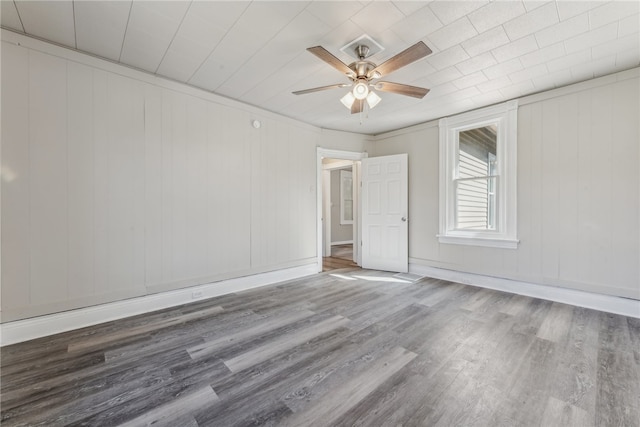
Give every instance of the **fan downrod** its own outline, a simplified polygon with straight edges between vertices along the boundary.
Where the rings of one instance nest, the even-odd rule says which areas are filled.
[[[364,45],[358,45],[355,50],[355,52],[358,56],[361,61],[363,61],[367,56],[370,50],[368,46]]]

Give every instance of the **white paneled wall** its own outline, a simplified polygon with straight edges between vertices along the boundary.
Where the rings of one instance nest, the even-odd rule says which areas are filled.
[[[374,144],[373,152],[375,156],[409,152],[410,185],[410,258],[413,263],[492,276],[640,299],[640,141],[639,122],[640,94],[638,69],[569,87],[521,99],[518,114],[518,235],[520,243],[517,249],[500,249],[442,244],[438,243],[438,132],[437,123],[431,123],[379,136]]]
[[[2,321],[9,321],[183,287],[316,262],[315,172],[317,144],[331,142],[319,129],[254,109],[217,102],[214,96],[109,64],[71,52],[58,55],[60,48],[31,49],[3,41],[2,52]],[[257,117],[263,122],[260,129],[253,128],[250,121]]]

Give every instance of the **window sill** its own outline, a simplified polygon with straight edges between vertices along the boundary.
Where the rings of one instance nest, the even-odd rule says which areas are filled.
[[[439,242],[446,244],[452,244],[487,247],[510,249],[517,249],[519,240],[515,239],[483,237],[473,236],[463,236],[441,235],[437,235]]]

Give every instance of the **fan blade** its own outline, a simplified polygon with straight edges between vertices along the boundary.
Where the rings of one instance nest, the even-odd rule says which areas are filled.
[[[374,86],[377,90],[399,94],[413,97],[422,99],[430,90],[425,88],[390,82],[377,82]]]
[[[340,88],[351,86],[351,84],[336,84],[332,85],[324,86],[319,87],[302,90],[291,92],[296,95],[300,95],[310,93],[327,90],[331,89]]]
[[[364,109],[364,104],[365,100],[364,99],[362,100],[355,99],[351,107],[351,114],[354,114],[362,112]]]
[[[367,75],[370,79],[376,74],[383,76],[387,75],[398,69],[414,62],[432,53],[432,50],[423,42],[421,41],[417,43],[386,61],[369,72]]]
[[[332,54],[321,46],[316,46],[314,47],[307,48],[308,51],[315,55],[320,59],[332,66],[339,71],[349,76],[355,76],[355,72],[339,59]]]

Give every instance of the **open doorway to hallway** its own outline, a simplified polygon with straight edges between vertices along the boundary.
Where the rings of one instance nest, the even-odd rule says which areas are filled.
[[[360,191],[359,183],[360,179],[361,160],[369,155],[365,152],[353,152],[329,149],[318,147],[317,158],[317,171],[318,197],[317,201],[318,271],[325,271],[332,269],[350,267],[358,267],[360,263]]]
[[[354,251],[355,227],[357,223],[355,216],[356,210],[354,192],[354,162],[350,160],[330,158],[322,158],[323,174],[323,219],[324,225],[323,241],[323,271],[331,270],[340,268],[357,267]]]

